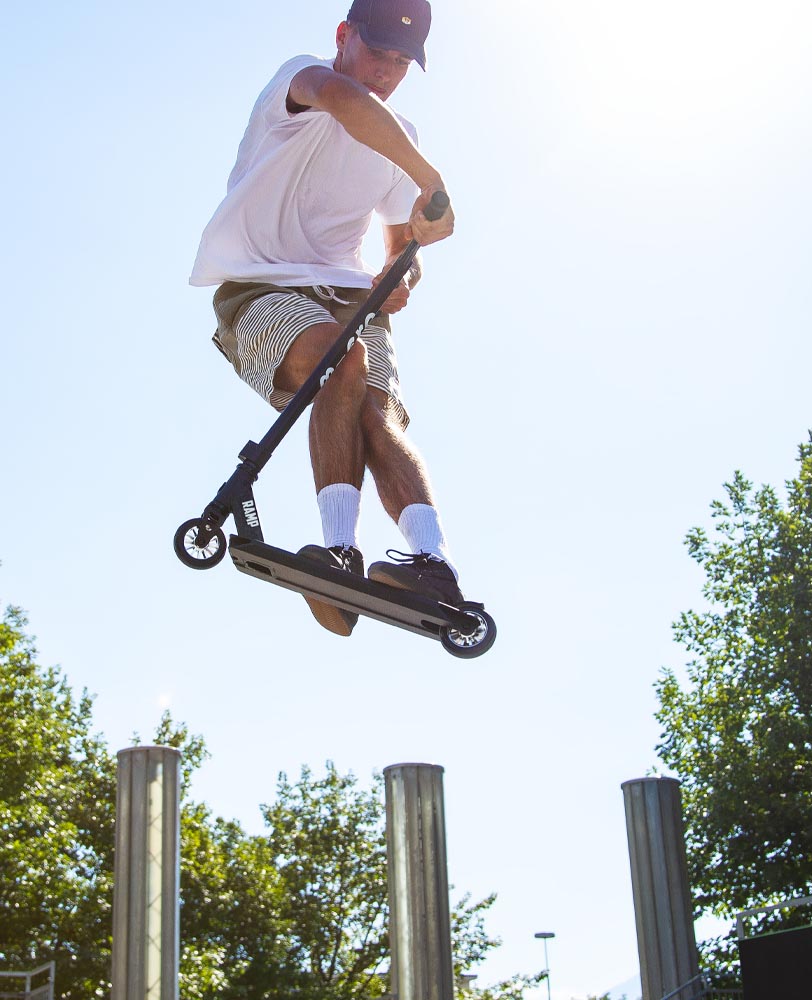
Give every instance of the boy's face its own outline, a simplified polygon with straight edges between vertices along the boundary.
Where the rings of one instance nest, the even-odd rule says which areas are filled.
[[[350,26],[346,21],[340,24],[337,30],[336,39],[338,54],[335,64],[336,70],[349,76],[366,87],[384,102],[388,99],[405,76],[413,60],[403,52],[372,48],[364,43],[356,26]]]

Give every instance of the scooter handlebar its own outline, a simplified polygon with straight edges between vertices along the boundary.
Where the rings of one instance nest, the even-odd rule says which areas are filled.
[[[423,213],[428,221],[437,221],[443,216],[450,203],[449,196],[443,190],[438,190],[433,194],[429,203],[425,208]]]

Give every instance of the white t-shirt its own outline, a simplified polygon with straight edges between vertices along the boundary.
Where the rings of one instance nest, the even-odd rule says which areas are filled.
[[[361,258],[361,242],[376,211],[384,225],[407,223],[418,191],[413,181],[389,160],[351,137],[329,113],[313,109],[290,115],[285,104],[292,78],[303,68],[312,65],[332,67],[331,60],[303,54],[285,63],[259,96],[238,151],[237,160],[228,181],[227,194],[204,231],[190,280],[191,285],[212,285],[228,281],[268,281],[284,286],[319,284],[368,288],[375,273]],[[398,115],[399,120],[416,144],[418,138],[413,125]]]

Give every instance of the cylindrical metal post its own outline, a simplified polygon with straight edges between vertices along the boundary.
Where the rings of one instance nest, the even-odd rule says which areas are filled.
[[[180,751],[170,747],[136,746],[118,752],[118,777],[113,919],[112,1000],[178,1000],[180,836]]]
[[[658,1000],[698,976],[699,970],[686,858],[679,782],[673,778],[651,777],[622,783],[625,806],[643,1000]]]
[[[398,764],[385,768],[387,861],[388,865],[390,959],[390,993],[395,1000],[453,1000],[454,994],[443,792],[443,767],[429,764]]]

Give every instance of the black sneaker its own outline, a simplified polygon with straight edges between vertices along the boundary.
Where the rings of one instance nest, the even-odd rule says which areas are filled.
[[[397,562],[375,562],[370,567],[368,573],[370,579],[396,588],[408,590],[447,604],[458,606],[464,599],[452,570],[442,559],[425,553],[405,554],[390,549],[386,554]]]
[[[299,550],[298,555],[306,557],[325,566],[357,575],[364,576],[364,564],[363,557],[359,550],[353,547],[336,546],[327,548],[313,544],[305,546]],[[350,636],[358,619],[358,614],[329,604],[312,597],[304,595],[310,609],[317,621],[326,629],[336,634],[346,637]]]

